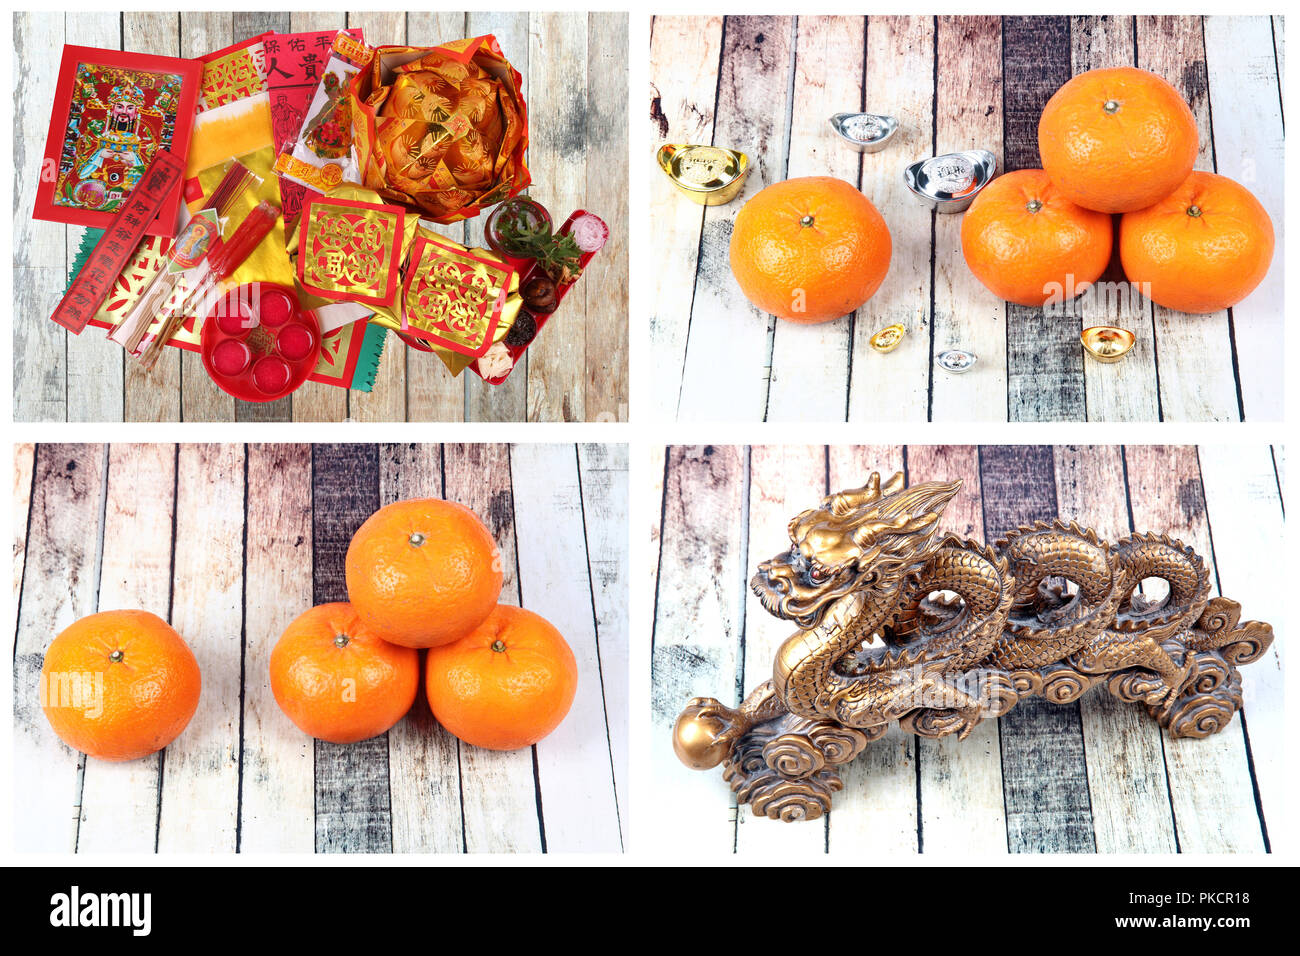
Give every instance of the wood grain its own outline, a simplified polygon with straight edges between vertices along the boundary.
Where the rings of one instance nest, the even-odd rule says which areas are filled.
[[[976,856],[1001,855],[1008,851],[1006,806],[1004,796],[999,720],[984,720],[964,742],[950,737],[935,739],[917,738],[920,825],[917,850],[960,851]],[[980,476],[980,451],[972,446],[942,445],[934,446],[909,446],[906,451],[908,481],[961,479],[964,486],[944,510],[937,533],[953,533],[977,541],[987,541]]]
[[[1008,848],[1013,852],[1093,852],[1094,846],[1079,704],[1057,705],[1036,697],[1021,702],[999,721],[1007,815]],[[996,539],[1019,526],[1057,517],[1052,448],[1033,446],[1002,446],[981,448],[980,463],[986,537]]]
[[[313,741],[297,729],[274,701],[269,682],[270,655],[279,638],[290,623],[313,604],[313,549],[312,450],[310,445],[250,445],[247,450],[248,472],[246,570],[244,592],[243,712],[239,852],[281,852],[310,853],[314,847],[315,758]]]
[[[534,775],[534,756],[531,748],[509,752],[496,752],[461,744],[459,750],[462,774],[460,799],[465,820],[465,845],[470,852],[540,852],[543,847],[543,823],[539,816],[539,796]],[[500,603],[520,605],[520,581],[510,449],[499,445],[447,445],[444,450],[447,497],[471,508],[486,524],[500,548],[504,577]]]
[[[176,466],[176,514],[171,623],[188,640],[202,672],[203,690],[197,711],[185,731],[165,752],[157,846],[159,852],[234,852],[237,840],[242,718],[240,709],[229,705],[243,694],[243,615],[246,458],[242,445],[181,445]]]
[[[319,741],[315,742],[315,847],[318,852],[387,852],[393,849],[392,820],[389,785],[389,741],[385,734],[348,746]],[[313,604],[347,600],[344,563],[349,542],[360,525],[380,506],[378,454],[374,446],[354,444],[330,445],[313,445],[312,474],[313,514]]]
[[[613,783],[609,720],[606,715],[602,661],[596,631],[585,534],[576,447],[558,445],[518,444],[510,452],[521,604],[551,622],[565,637],[575,655],[579,673],[576,699],[562,723],[534,747],[536,779],[541,790],[545,848],[549,852],[589,851],[622,852],[623,835]],[[533,475],[548,475],[546,484],[531,480]],[[547,795],[555,795],[551,803],[544,802]]]
[[[959,348],[976,353],[979,364],[966,374],[954,375],[934,369],[929,372],[930,394],[927,417],[937,420],[1007,420],[1007,324],[1005,304],[979,282],[966,265],[961,251],[959,215],[934,215],[933,250],[932,358],[945,350]],[[1003,168],[1002,30],[1000,17],[939,17],[935,58],[946,67],[937,72],[934,154],[980,148],[994,152]]]
[[[1079,327],[1074,302],[1061,306],[1069,318],[1067,322],[1041,308],[1033,308],[1007,303],[1008,414],[1011,421],[1077,421],[1086,418],[1082,355],[1075,331]],[[1037,139],[1038,120],[1050,96],[1071,77],[1069,19],[1065,17],[1008,17],[1003,20],[1004,152],[1006,171],[1041,167]]]
[[[862,170],[861,154],[841,148],[826,119],[836,112],[862,109],[866,46],[866,19],[859,16],[803,19],[798,24],[794,63],[793,90],[788,100],[790,132],[786,177],[830,176],[861,186]],[[854,316],[846,316],[815,326],[776,321],[768,364],[771,370],[764,417],[773,421],[835,421],[845,419],[851,359]],[[862,309],[862,325],[875,323],[870,308]],[[820,378],[820,388],[808,390],[807,381]],[[862,188],[871,197],[870,184]]]
[[[767,403],[769,339],[776,320],[757,311],[742,295],[732,276],[728,256],[735,205],[705,207],[681,391],[679,417],[687,419],[761,420]],[[786,139],[790,114],[787,109],[773,110],[773,104],[786,102],[793,68],[794,20],[789,17],[751,17],[729,20],[723,36],[718,79],[713,143],[730,148],[744,147],[752,162],[741,199],[752,196],[768,184],[786,179]]]
[[[1093,827],[1098,853],[1175,853],[1176,846],[1167,775],[1165,771],[1161,729],[1142,707],[1119,701],[1100,687],[1086,694],[1079,702]],[[1054,449],[1057,506],[1061,517],[1094,527],[1102,538],[1113,545],[1133,531],[1144,532],[1154,529],[1130,527],[1123,450],[1120,446],[1067,446]]]
[[[842,771],[845,786],[828,817],[828,848],[831,853],[857,854],[864,851],[875,854],[915,853],[918,844],[917,738],[894,727],[882,738],[869,744],[865,753]],[[907,468],[903,446],[850,446],[827,448],[827,492],[864,485],[870,473],[877,470],[886,481],[892,473]],[[787,521],[792,514],[815,503],[809,500],[785,516]],[[788,623],[784,625],[788,636],[793,630]]]
[[[1203,740],[1164,738],[1164,749],[1180,852],[1259,852],[1264,846],[1255,802],[1241,720],[1238,716],[1221,732]],[[1209,528],[1197,452],[1193,447],[1129,446],[1125,450],[1133,525],[1137,528],[1159,529],[1195,548],[1211,570],[1217,594],[1217,561]]]
[[[1207,315],[1186,315],[1153,305],[1163,417],[1173,421],[1230,421],[1240,419],[1236,377],[1230,360],[1235,348],[1226,313]],[[1200,149],[1195,168],[1213,171],[1214,155],[1202,23],[1201,17],[1137,17],[1136,23],[1138,66],[1161,75],[1181,93],[1190,106],[1197,123]]]
[[[649,758],[653,805],[673,824],[674,844],[714,853],[734,850],[737,812],[730,791],[717,774],[685,773],[669,744],[671,729],[679,712],[693,696],[714,696],[729,706],[737,706],[742,696],[744,594],[747,577],[746,540],[748,529],[745,449],[734,446],[669,447],[665,476],[662,541],[652,652],[651,752]]]
[[[651,233],[659,238],[649,306],[649,348],[658,384],[651,391],[651,407],[656,418],[675,418],[678,414],[699,259],[701,226],[706,220],[705,209],[681,198],[658,169],[651,167],[649,189]],[[670,67],[652,70],[649,109],[650,133],[656,148],[664,143],[714,143],[717,76],[723,30],[723,17],[655,17],[651,27],[651,63]]]
[[[98,582],[98,611],[141,608],[168,620],[172,593],[172,544],[175,510],[177,449],[169,445],[121,445],[110,448],[108,458],[106,503],[102,522],[103,546]],[[164,752],[121,764],[88,759],[83,776],[77,851],[151,853],[156,848]]]
[[[53,638],[74,621],[95,611],[100,536],[86,532],[100,527],[106,484],[107,463],[104,448],[94,445],[43,445],[36,452],[24,578],[24,592],[18,606],[18,622],[14,646],[14,731],[13,752],[14,766],[24,768],[22,786],[13,789],[15,819],[14,846],[19,852],[72,852],[76,847],[80,797],[78,775],[86,760],[56,737],[42,713],[39,700],[39,682],[44,653]]]

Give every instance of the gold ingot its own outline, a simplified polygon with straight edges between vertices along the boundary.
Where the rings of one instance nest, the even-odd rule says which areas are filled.
[[[877,331],[870,337],[869,342],[874,350],[883,354],[891,352],[899,346],[905,337],[906,329],[902,323],[890,325]]]
[[[1084,329],[1081,334],[1081,343],[1088,354],[1097,361],[1108,364],[1118,362],[1134,347],[1136,339],[1134,333],[1126,329],[1114,326],[1097,326]]]
[[[743,188],[749,168],[749,157],[744,153],[714,146],[685,144],[664,144],[657,152],[658,164],[677,190],[699,204],[710,206],[728,203],[739,195]]]

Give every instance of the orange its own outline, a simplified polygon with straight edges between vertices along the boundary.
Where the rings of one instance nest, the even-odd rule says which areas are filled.
[[[855,311],[875,293],[887,274],[892,250],[891,237],[883,217],[862,193],[843,180],[827,177],[804,177],[773,184],[756,193],[742,208],[735,221],[730,246],[730,265],[743,294],[762,311],[803,325],[829,321]]]
[[[434,716],[448,731],[467,743],[492,750],[511,750],[533,745],[553,731],[568,713],[575,696],[578,677],[577,664],[570,647],[558,631],[541,616],[520,608],[500,604],[479,627],[453,644],[430,649],[426,665],[426,691]]]
[[[45,655],[41,676],[41,704],[52,728],[65,743],[86,755],[109,761],[125,761],[147,756],[167,746],[185,729],[198,707],[202,680],[195,656],[180,635],[158,616],[138,609],[99,612],[74,622],[53,640]]]
[[[1080,207],[1063,196],[1041,169],[1010,172],[992,181],[973,201],[961,223],[962,251],[973,274],[1000,299],[1027,306],[1041,306],[1050,299],[1062,301],[1080,294],[1104,272],[1112,251],[1112,221],[1108,215]]]
[[[1237,304],[1254,290],[1268,272],[1274,249],[1274,232],[1270,217],[1258,200],[1239,183],[1215,173],[1194,171],[1172,194],[1148,208],[1122,216],[1120,232],[1120,253],[1125,275],[1155,302],[1170,309],[1190,313],[1211,313]]]
[[[1048,101],[1039,120],[1038,143],[1043,167],[1064,196],[1084,208],[1119,214],[1144,208],[1168,196],[1191,172],[1197,156],[1198,134],[1194,117],[1187,103],[1167,81],[1152,73],[1131,67],[1093,70],[1077,75],[1061,87]]]
[[[455,641],[479,625],[495,607],[503,581],[500,553],[489,531],[471,510],[459,504],[439,499],[414,499],[393,503],[374,513],[353,535],[346,557],[346,582],[350,601],[371,632],[385,640],[409,647],[430,647]]]
[[[406,714],[415,700],[419,679],[419,651],[383,642],[370,631],[347,602],[317,605],[296,618],[281,635],[270,655],[271,690],[279,706],[297,727],[312,737],[339,744],[358,742],[386,732]]]

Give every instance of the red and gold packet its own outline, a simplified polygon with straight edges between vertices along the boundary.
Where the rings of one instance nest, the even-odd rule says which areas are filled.
[[[490,348],[512,290],[518,281],[513,268],[490,254],[468,249],[432,233],[422,232],[415,241],[406,272],[403,296],[403,332],[470,358],[482,355]]]
[[[301,286],[309,292],[331,300],[354,301],[377,307],[392,306],[398,288],[407,213],[401,207],[344,199],[313,196],[307,198],[303,208],[299,239],[297,270]]]

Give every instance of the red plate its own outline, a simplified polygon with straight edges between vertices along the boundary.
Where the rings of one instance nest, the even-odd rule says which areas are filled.
[[[301,307],[293,289],[271,283],[250,283],[232,290],[218,302],[204,320],[201,333],[200,351],[205,369],[219,387],[232,396],[249,402],[264,402],[282,398],[297,389],[315,369],[320,353],[321,337],[319,326],[312,312]]]

